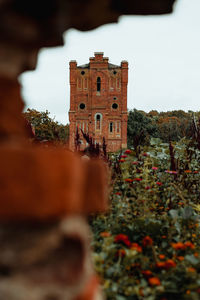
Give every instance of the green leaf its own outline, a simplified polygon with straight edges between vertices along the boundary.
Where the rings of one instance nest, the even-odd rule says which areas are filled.
[[[195,265],[199,263],[199,260],[193,255],[187,255],[186,254],[185,259],[191,263],[191,264]]]
[[[190,206],[186,206],[182,211],[181,215],[184,219],[188,219],[192,217],[194,215],[194,211],[192,207]]]

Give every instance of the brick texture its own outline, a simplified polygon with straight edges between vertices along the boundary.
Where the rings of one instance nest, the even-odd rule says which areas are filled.
[[[29,134],[25,120],[22,116],[23,102],[20,95],[20,86],[17,80],[1,77],[0,82],[0,167],[0,244],[4,246],[0,250],[1,279],[0,284],[0,298],[8,300],[45,300],[49,299],[70,300],[93,300],[102,299],[100,288],[91,261],[90,242],[88,238],[91,234],[83,216],[105,210],[107,206],[108,183],[107,166],[99,160],[84,160],[77,154],[67,150],[60,146],[37,144],[32,143],[28,138]]]
[[[97,143],[102,144],[103,137],[105,137],[108,151],[116,151],[127,146],[127,95],[128,73],[128,61],[122,61],[120,66],[109,63],[109,59],[103,56],[103,52],[96,52],[94,57],[91,57],[89,63],[84,65],[78,66],[76,61],[70,61],[70,109],[69,113],[70,127],[70,135],[69,146],[71,150],[75,150],[75,138],[77,127],[79,130],[80,136],[82,137],[81,133],[80,129],[89,134]],[[81,151],[87,146],[83,138],[81,139]]]

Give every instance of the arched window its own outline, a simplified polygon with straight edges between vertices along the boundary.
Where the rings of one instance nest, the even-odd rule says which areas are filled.
[[[119,77],[116,82],[117,89],[120,89],[121,87],[121,81]]]
[[[98,113],[96,116],[96,129],[99,130],[100,130],[101,124],[100,125],[101,119],[101,117]]]
[[[79,76],[79,78],[77,78],[77,87],[80,91],[82,88],[82,80]]]
[[[97,77],[97,91],[99,91],[100,93],[101,87],[101,78],[99,77]]]
[[[101,113],[97,113],[96,115],[95,113],[95,130],[100,131],[101,131],[102,121],[102,114]]]
[[[110,89],[113,90],[114,88],[114,84],[115,80],[112,76],[110,79]]]
[[[120,133],[121,123],[122,122],[117,121],[115,124],[115,129],[116,133],[120,134],[118,133]]]
[[[84,78],[83,84],[83,88],[86,89],[88,88],[88,79],[86,78]]]
[[[109,130],[111,134],[113,131],[113,122],[110,122],[109,126]]]

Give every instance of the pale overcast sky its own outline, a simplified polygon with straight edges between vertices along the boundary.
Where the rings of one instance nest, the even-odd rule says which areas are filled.
[[[169,15],[140,17],[141,16],[125,16],[120,18],[118,23],[114,24],[106,25],[94,30],[86,32],[82,32],[72,29],[66,32],[64,36],[66,46],[41,50],[36,71],[24,73],[21,77],[21,81],[23,86],[23,96],[26,103],[26,107],[34,108],[40,111],[48,110],[55,119],[64,124],[68,123],[69,97],[69,60],[77,60],[78,64],[88,63],[89,57],[93,56],[94,52],[101,51],[109,58],[111,63],[116,64],[120,64],[121,60],[127,60],[129,64],[128,101],[128,109],[140,109],[147,111],[154,109],[161,111],[180,109],[185,110],[192,110],[196,111],[200,110],[200,0],[178,0],[174,13]]]

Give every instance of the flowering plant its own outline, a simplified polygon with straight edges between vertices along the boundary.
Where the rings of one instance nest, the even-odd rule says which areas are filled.
[[[122,165],[118,164],[112,177],[113,189],[111,193],[111,205],[109,213],[103,214],[92,218],[91,225],[94,235],[93,244],[93,256],[97,273],[101,276],[103,288],[108,299],[145,299],[149,300],[168,299],[200,299],[200,243],[199,236],[200,210],[199,206],[200,192],[200,174],[199,170],[200,156],[200,151],[196,149],[191,149],[192,153],[188,162],[187,145],[177,144],[172,147],[174,160],[179,156],[179,162],[176,166],[176,170],[170,169],[172,163],[167,145],[162,145],[162,149],[157,145],[142,149],[138,159],[132,150],[130,155],[125,151],[127,156]],[[113,167],[117,160],[113,158]]]

